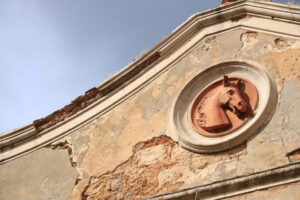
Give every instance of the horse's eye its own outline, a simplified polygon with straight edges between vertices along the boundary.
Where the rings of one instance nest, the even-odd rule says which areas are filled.
[[[234,94],[234,91],[233,90],[229,90],[228,89],[227,94],[232,95]]]

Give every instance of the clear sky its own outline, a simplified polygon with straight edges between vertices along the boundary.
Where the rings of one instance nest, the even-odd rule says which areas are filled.
[[[187,19],[192,14],[220,6],[220,0],[96,0],[0,0],[0,89],[1,93],[0,100],[1,111],[0,118],[0,134],[30,123],[59,109],[74,99],[120,70],[143,52],[149,49]]]

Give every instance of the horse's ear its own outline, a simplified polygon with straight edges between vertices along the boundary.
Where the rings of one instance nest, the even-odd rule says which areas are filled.
[[[237,82],[237,88],[241,91],[242,91],[246,88],[244,88],[244,84],[240,78]]]
[[[224,87],[228,87],[230,84],[228,76],[224,75],[223,84]]]

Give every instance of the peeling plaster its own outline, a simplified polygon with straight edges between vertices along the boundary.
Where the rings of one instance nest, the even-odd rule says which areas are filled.
[[[134,199],[187,187],[204,184],[266,169],[298,160],[298,152],[300,142],[299,131],[299,104],[300,58],[300,42],[286,38],[281,38],[262,33],[239,29],[204,38],[189,52],[166,71],[134,95],[100,117],[49,146],[50,148],[44,148],[29,154],[38,164],[51,162],[56,159],[64,158],[62,167],[71,171],[72,183],[64,179],[52,184],[50,175],[41,177],[37,182],[41,186],[40,190],[46,195],[47,188],[52,187],[52,194],[56,194],[58,187],[68,188],[64,191],[73,191],[70,199],[82,199],[82,195],[86,198],[105,196],[110,197]],[[173,101],[185,85],[196,75],[211,64],[234,59],[257,62],[259,64],[267,66],[275,77],[281,93],[280,103],[276,112],[269,124],[262,128],[254,137],[250,138],[247,143],[228,151],[214,154],[197,154],[184,150],[170,138],[165,135],[172,136],[172,132],[168,126],[168,120]],[[25,176],[40,177],[30,171],[25,171]],[[21,158],[15,161],[21,166],[28,161]],[[60,168],[50,165],[49,169],[59,173]],[[11,161],[1,167],[8,171]],[[33,155],[46,151],[45,154],[34,157]],[[29,169],[36,169],[31,164]],[[47,156],[51,152],[55,155]],[[73,162],[73,167],[69,164]]]
[[[206,174],[205,168],[209,168],[219,162],[218,166],[221,167],[221,165],[229,161],[236,161],[242,158],[245,154],[245,145],[226,152],[213,155],[194,154],[194,153],[184,150],[170,138],[166,136],[159,136],[147,141],[136,144],[133,149],[133,153],[128,160],[120,164],[113,170],[99,176],[92,176],[88,184],[82,194],[82,198],[86,200],[102,198],[107,199],[113,198],[118,199],[139,199],[150,195],[162,193],[177,189],[194,181],[195,177]],[[233,173],[234,169],[229,167],[222,169],[224,174],[229,172]]]
[[[292,49],[293,53],[298,51],[293,40],[288,48],[278,51],[274,42],[277,37],[272,36],[260,33],[249,32],[242,30],[236,30],[203,40],[185,57],[180,60],[168,71],[131,98],[91,124],[80,130],[80,135],[93,135],[93,140],[87,143],[88,149],[82,161],[81,170],[85,172],[86,176],[73,194],[74,199],[80,199],[79,195],[88,183],[87,177],[99,177],[125,162],[133,156],[131,152],[136,143],[162,134],[171,135],[170,131],[166,125],[172,99],[176,97],[183,86],[194,76],[217,59],[231,59],[237,56],[241,59],[254,60],[261,62],[269,67],[272,73],[277,74],[274,54],[278,53],[281,54]],[[177,188],[200,184],[208,183],[237,175],[253,172],[289,162],[286,156],[286,149],[281,140],[272,142],[272,139],[269,143],[263,136],[257,135],[255,139],[249,140],[245,153],[237,157],[238,161],[229,159],[226,162],[222,160],[207,160],[210,156],[196,160],[197,156],[193,157],[190,163],[181,165],[177,170],[183,174],[192,172],[195,174],[184,176],[179,173],[174,183]],[[168,170],[159,175],[160,179],[160,186],[164,185],[163,182],[169,179]],[[172,150],[171,157],[186,155]],[[164,192],[158,189],[157,187],[155,192]],[[262,159],[257,162],[257,155]],[[75,137],[78,133],[74,133],[71,137]],[[122,153],[118,152],[118,149],[122,149]],[[142,185],[147,183],[141,182]],[[228,50],[228,46],[232,47]]]

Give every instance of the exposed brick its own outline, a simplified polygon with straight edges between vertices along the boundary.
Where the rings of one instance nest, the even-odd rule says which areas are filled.
[[[93,89],[88,90],[84,95],[80,96],[67,105],[63,108],[54,112],[51,114],[43,118],[36,120],[33,122],[37,131],[39,132],[46,129],[71,116],[75,114],[92,103],[94,102],[101,97],[100,91],[95,88],[91,88]]]
[[[288,156],[290,162],[296,162],[300,161],[300,149],[297,149],[289,153],[288,153],[287,157]]]
[[[146,148],[154,146],[161,144],[168,143],[166,142],[171,142],[172,140],[172,139],[166,136],[163,136],[158,138],[156,137],[149,141],[145,142],[144,146],[142,147],[145,148]]]
[[[150,56],[139,64],[133,68],[127,73],[126,73],[118,79],[107,86],[99,89],[93,88],[89,90],[83,95],[78,97],[69,104],[47,116],[43,118],[36,120],[33,122],[37,131],[39,132],[44,130],[58,123],[75,114],[100,98],[108,94],[125,83],[158,59],[160,55],[157,51]]]
[[[144,142],[140,142],[134,146],[132,156],[126,161],[117,166],[114,170],[101,175],[91,177],[88,184],[82,194],[82,199],[86,200],[99,199],[140,199],[149,196],[163,193],[175,190],[181,188],[185,182],[190,177],[194,177],[203,170],[204,174],[206,169],[211,164],[221,162],[227,162],[230,160],[238,160],[241,156],[245,155],[245,145],[233,149],[226,152],[222,152],[212,155],[197,154],[184,150],[175,142],[170,138],[166,136],[160,136]]]

